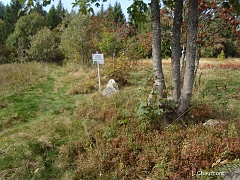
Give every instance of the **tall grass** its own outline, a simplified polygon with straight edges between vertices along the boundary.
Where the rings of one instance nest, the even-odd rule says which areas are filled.
[[[1,65],[0,68],[0,97],[19,92],[25,88],[37,82],[39,82],[46,77],[47,76],[45,76],[48,70],[44,65],[44,64],[37,63],[31,62],[33,63],[23,64],[9,64]]]

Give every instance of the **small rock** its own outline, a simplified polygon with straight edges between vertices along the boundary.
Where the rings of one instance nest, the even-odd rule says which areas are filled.
[[[103,90],[102,94],[105,96],[110,97],[110,96],[115,94],[119,92],[119,89],[117,84],[114,79],[110,79],[108,82],[108,84],[107,84],[105,89]]]
[[[207,125],[211,126],[217,124],[219,124],[221,121],[213,119],[210,119],[208,120],[204,123],[203,124],[204,126]]]

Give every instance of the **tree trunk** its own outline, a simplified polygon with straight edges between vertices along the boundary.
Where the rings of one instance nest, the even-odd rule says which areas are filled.
[[[197,47],[197,41],[196,43],[197,37],[198,17],[198,0],[190,0],[189,3],[188,17],[187,34],[187,38],[186,67],[184,78],[183,87],[179,103],[179,106],[177,111],[178,115],[180,115],[184,114],[187,110],[190,104],[190,102],[192,95],[194,81],[195,77],[195,72],[194,74],[195,68],[196,53]]]
[[[166,92],[166,88],[163,71],[162,66],[161,47],[161,35],[160,16],[160,10],[159,1],[157,0],[151,0],[150,6],[152,18],[152,48],[153,64],[154,76],[154,80],[153,91],[157,91],[160,93],[160,97],[162,98],[166,98],[167,96]]]
[[[181,35],[182,17],[183,4],[183,0],[178,0],[174,2],[176,3],[175,4],[174,19],[172,37],[172,47],[171,45],[172,51],[172,56],[171,54],[172,60],[172,76],[173,94],[173,98],[175,102],[178,102],[181,94],[181,81],[180,66],[181,52],[181,48],[180,41]]]

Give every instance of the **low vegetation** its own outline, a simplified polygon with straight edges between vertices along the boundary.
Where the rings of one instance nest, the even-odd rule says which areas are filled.
[[[0,65],[0,175],[0,179],[105,179],[192,179],[192,175],[198,171],[216,171],[226,164],[239,163],[240,151],[240,114],[239,110],[240,102],[240,82],[239,59],[228,60],[206,60],[202,59],[196,80],[194,94],[191,105],[185,117],[180,117],[165,129],[155,128],[154,123],[147,118],[140,118],[136,112],[145,111],[144,106],[136,106],[141,102],[146,102],[151,88],[151,61],[142,59],[131,71],[124,86],[120,86],[120,93],[109,98],[103,97],[98,90],[97,70],[95,66],[83,68],[77,65],[67,65],[60,67],[51,64],[35,63]],[[171,82],[170,75],[170,60],[164,60],[164,66],[167,82]],[[204,121],[214,119],[222,121],[214,126],[203,126]],[[102,85],[105,86],[108,80],[106,76],[102,74]],[[107,66],[101,66],[102,72],[107,72]],[[186,118],[188,123],[183,123],[181,118]]]

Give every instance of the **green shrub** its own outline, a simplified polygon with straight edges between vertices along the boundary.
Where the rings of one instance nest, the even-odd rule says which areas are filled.
[[[0,64],[3,64],[15,62],[14,61],[17,55],[16,54],[14,50],[12,49],[14,48],[8,47],[10,46],[0,44]]]
[[[220,60],[224,60],[225,58],[225,54],[223,50],[221,50],[220,54],[218,54],[217,58]]]
[[[31,46],[30,50],[28,52],[30,59],[36,60],[39,61],[49,62],[55,59],[56,53],[57,52],[56,49],[57,49],[55,45],[55,39],[54,35],[52,31],[46,27],[42,29],[36,34],[36,35],[31,38],[31,43],[30,41]]]
[[[103,73],[110,78],[115,80],[121,87],[121,85],[123,86],[127,84],[127,80],[128,80],[132,71],[136,66],[136,63],[132,62],[131,60],[127,58],[123,55],[119,56],[121,57],[115,58],[110,58],[106,60],[104,71]]]

